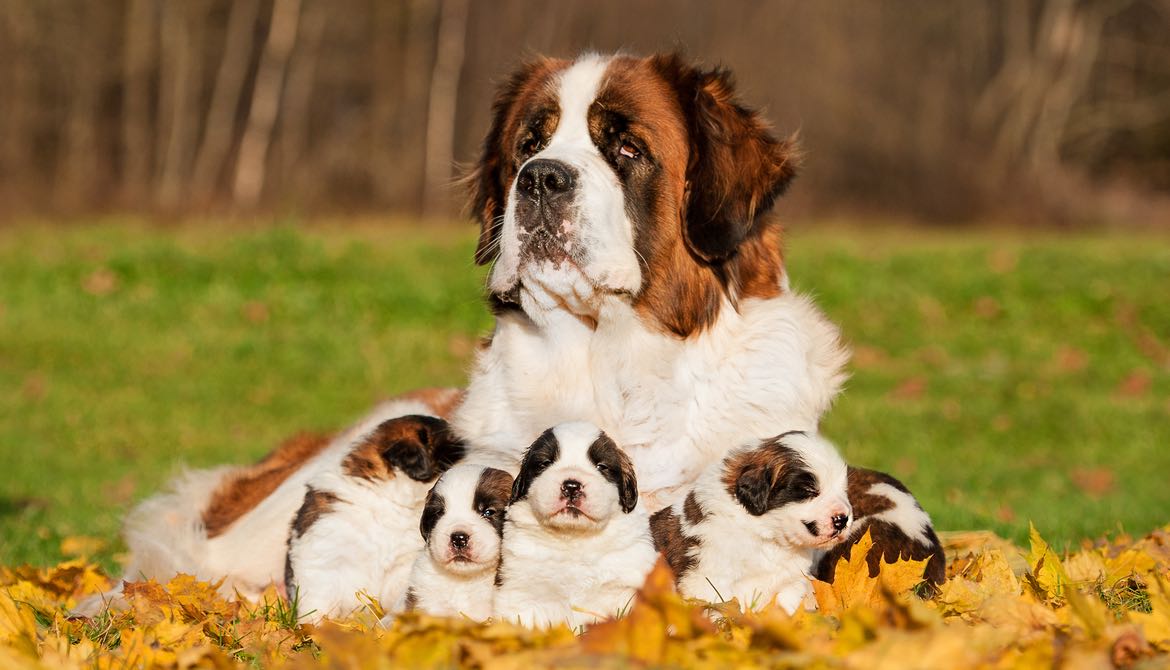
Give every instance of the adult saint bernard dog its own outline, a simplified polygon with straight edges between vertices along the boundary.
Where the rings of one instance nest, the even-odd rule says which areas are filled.
[[[842,384],[847,354],[836,329],[809,300],[791,291],[783,262],[780,226],[769,212],[797,171],[795,141],[776,137],[759,115],[738,101],[729,72],[695,67],[675,54],[643,58],[589,54],[573,60],[541,58],[521,67],[500,87],[480,159],[468,179],[472,210],[481,227],[475,259],[491,266],[487,293],[497,321],[489,343],[479,352],[465,393],[412,400],[403,412],[447,417],[467,447],[466,462],[517,472],[523,451],[547,428],[567,421],[591,421],[625,448],[638,474],[642,503],[650,512],[676,502],[705,468],[739,445],[790,430],[813,431]],[[396,414],[392,402],[333,440],[273,454],[257,465],[187,476],[175,491],[147,501],[128,520],[127,539],[135,558],[127,576],[165,578],[179,571],[225,580],[224,587],[249,594],[283,578],[288,530],[305,497],[306,484],[322,471],[339,467],[362,432]]]

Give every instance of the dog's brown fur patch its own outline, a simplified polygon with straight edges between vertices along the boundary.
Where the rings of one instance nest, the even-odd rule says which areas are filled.
[[[700,523],[706,518],[706,514],[701,505],[697,500],[695,492],[691,491],[687,496],[684,502],[683,510],[686,521],[692,527]]]
[[[676,583],[694,566],[696,559],[690,555],[692,550],[699,545],[699,541],[696,537],[686,535],[683,531],[680,518],[674,513],[673,509],[668,507],[658,511],[651,517],[650,526],[655,548],[663,555],[674,574]]]
[[[311,487],[307,487],[306,493],[301,507],[293,521],[291,528],[292,536],[299,538],[315,523],[325,514],[330,511],[332,506],[341,499],[335,493],[315,489]]]
[[[293,540],[300,537],[325,514],[329,512],[340,499],[336,494],[307,487],[306,493],[302,503],[290,527],[288,542],[290,549]],[[289,593],[292,598],[291,590],[295,586],[295,576],[291,560],[291,551],[286,551],[285,570],[285,586]]]
[[[328,445],[331,439],[329,435],[314,433],[299,433],[285,441],[254,465],[240,468],[226,476],[212,494],[202,516],[202,520],[208,537],[213,538],[223,533],[237,520],[257,505],[277,488],[294,472]]]

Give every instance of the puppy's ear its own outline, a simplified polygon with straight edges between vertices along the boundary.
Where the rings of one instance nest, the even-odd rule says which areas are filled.
[[[425,500],[423,510],[420,521],[420,532],[425,542],[429,542],[429,538],[434,528],[445,511],[445,500],[432,488],[428,493]]]
[[[375,433],[381,456],[388,468],[397,469],[412,479],[423,482],[432,481],[461,458],[464,452],[464,445],[454,434],[445,420],[425,415],[409,415],[389,420],[380,425]]]
[[[636,476],[631,462],[623,455],[623,462],[619,487],[619,499],[623,512],[628,513],[632,511],[636,506],[638,501],[638,486]]]
[[[595,466],[604,466],[603,476],[617,487],[619,494],[619,502],[623,513],[629,513],[634,509],[638,501],[638,486],[635,472],[632,462],[624,451],[616,443],[612,438],[602,432],[589,447],[588,456]]]
[[[498,255],[498,237],[504,213],[508,188],[508,162],[512,153],[511,139],[517,123],[515,110],[522,101],[523,93],[556,63],[550,59],[539,59],[524,64],[505,82],[497,89],[493,105],[491,126],[483,142],[479,160],[463,180],[469,187],[468,211],[480,224],[480,232],[474,259],[479,266],[489,263]]]
[[[795,139],[778,140],[757,113],[741,104],[736,97],[734,81],[730,73],[723,69],[700,70],[688,64],[677,54],[655,57],[652,64],[676,89],[688,126],[690,145],[683,230],[688,248],[703,261],[717,263],[729,258],[753,231],[757,218],[768,212],[796,174],[798,155]]]
[[[512,493],[510,503],[525,499],[534,480],[559,457],[559,444],[551,428],[540,435],[526,451],[522,461],[520,470],[512,485]]]
[[[421,444],[415,440],[397,440],[385,446],[382,455],[388,465],[402,472],[410,478],[417,481],[424,482],[433,480],[439,473],[436,463],[432,458],[426,445]]]
[[[760,516],[767,512],[772,482],[771,474],[766,466],[753,464],[742,468],[735,480],[735,497],[752,516]]]

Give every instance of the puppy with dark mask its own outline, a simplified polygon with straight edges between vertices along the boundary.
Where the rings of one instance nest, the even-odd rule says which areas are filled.
[[[614,615],[626,609],[657,559],[646,512],[638,505],[638,484],[629,458],[607,435],[592,424],[580,422],[559,425],[544,432],[527,450],[512,490],[512,499],[504,524],[502,553],[494,602],[495,618],[531,626],[545,626],[564,623],[576,628]]]
[[[480,622],[491,616],[493,592],[499,560],[505,514],[511,495],[513,477],[501,469],[460,463],[442,475],[428,494],[423,509],[419,529],[426,546],[414,562],[406,591],[394,610],[398,612],[417,611],[436,616],[463,616]]]

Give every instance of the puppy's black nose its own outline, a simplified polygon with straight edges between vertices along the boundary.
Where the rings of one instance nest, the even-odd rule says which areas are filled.
[[[450,541],[452,546],[457,549],[462,549],[466,548],[469,542],[469,537],[467,533],[461,532],[453,532],[450,537]]]
[[[848,516],[843,514],[838,514],[831,517],[832,526],[835,532],[838,533],[844,530],[848,526],[849,520]]]
[[[571,500],[581,496],[582,484],[575,480],[565,480],[561,486],[561,491],[563,496]]]
[[[528,162],[520,172],[517,178],[517,187],[521,194],[535,201],[550,200],[567,193],[573,189],[575,182],[573,170],[565,164],[559,161],[544,159],[536,159]]]

